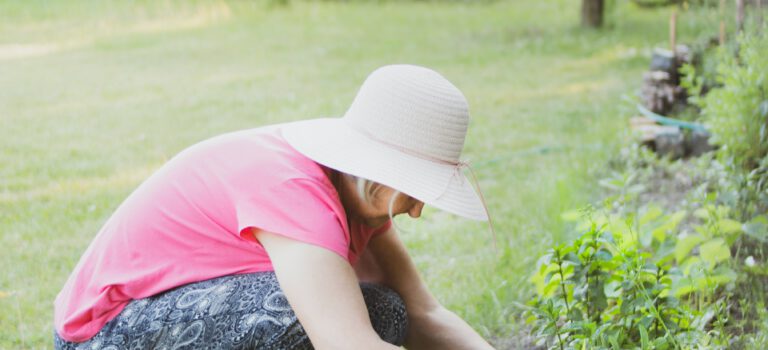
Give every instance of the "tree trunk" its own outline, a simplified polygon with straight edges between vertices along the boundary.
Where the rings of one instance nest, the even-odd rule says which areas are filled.
[[[736,20],[737,32],[742,32],[744,28],[745,11],[744,6],[744,0],[736,0]]]
[[[582,0],[581,15],[581,22],[582,26],[586,27],[597,28],[601,27],[603,23],[604,5],[604,0]]]

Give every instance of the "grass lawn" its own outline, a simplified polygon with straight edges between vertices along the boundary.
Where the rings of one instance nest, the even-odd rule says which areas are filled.
[[[487,226],[428,209],[420,221],[402,220],[403,236],[429,285],[441,301],[466,319],[485,336],[502,340],[518,334],[522,325],[512,306],[532,293],[526,281],[540,252],[565,233],[560,212],[588,203],[603,163],[615,151],[630,112],[621,97],[637,91],[653,46],[665,46],[668,9],[640,10],[622,1],[609,11],[609,28],[599,31],[578,29],[579,2],[574,0],[466,2],[310,2],[292,2],[287,6],[241,1],[26,1],[0,0],[0,271],[0,348],[51,348],[52,301],[96,231],[132,189],[174,154],[192,143],[228,131],[284,121],[343,114],[365,76],[376,67],[391,63],[414,63],[438,69],[465,92],[473,115],[464,157],[473,162],[499,234],[496,252]],[[698,36],[705,19],[690,12],[682,14],[679,29],[682,40]]]

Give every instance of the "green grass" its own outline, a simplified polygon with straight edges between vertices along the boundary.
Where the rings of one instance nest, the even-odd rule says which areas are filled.
[[[402,220],[403,235],[428,284],[443,303],[463,316],[486,337],[504,339],[514,335],[522,324],[511,305],[532,293],[526,281],[539,253],[564,234],[560,212],[589,202],[596,175],[623,135],[628,112],[619,99],[637,91],[652,47],[665,45],[668,9],[641,11],[622,2],[610,11],[609,29],[598,31],[578,29],[578,1],[566,0],[465,3],[399,2],[292,2],[287,8],[259,2],[93,1],[0,1],[0,246],[0,349],[51,347],[52,301],[99,226],[130,192],[166,160],[186,146],[219,133],[277,122],[342,114],[368,72],[387,63],[411,63],[429,66],[443,73],[467,94],[473,116],[464,157],[473,161],[498,232],[498,251],[486,226],[428,209],[420,221]],[[701,35],[702,16],[685,12],[679,28],[683,40]],[[553,147],[552,152],[537,152],[541,147]]]

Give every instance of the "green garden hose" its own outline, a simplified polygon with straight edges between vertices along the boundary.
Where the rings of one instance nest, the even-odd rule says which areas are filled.
[[[660,124],[664,125],[677,126],[681,128],[697,131],[707,132],[706,127],[700,124],[688,122],[676,119],[663,116],[655,113],[649,110],[640,104],[637,104],[637,108],[640,113],[649,118]]]

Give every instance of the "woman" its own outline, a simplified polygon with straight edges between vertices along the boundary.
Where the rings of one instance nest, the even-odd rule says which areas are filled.
[[[392,217],[403,213],[418,219],[425,204],[476,220],[488,219],[481,200],[461,171],[463,164],[459,160],[469,120],[467,102],[459,90],[439,74],[426,68],[407,65],[385,66],[370,74],[343,118],[309,120],[230,133],[194,145],[173,158],[132,193],[105,224],[82,257],[55,302],[55,348],[108,348],[321,349],[385,349],[403,345],[410,349],[486,349],[491,348],[469,325],[439,304],[428,291],[391,224]]]

